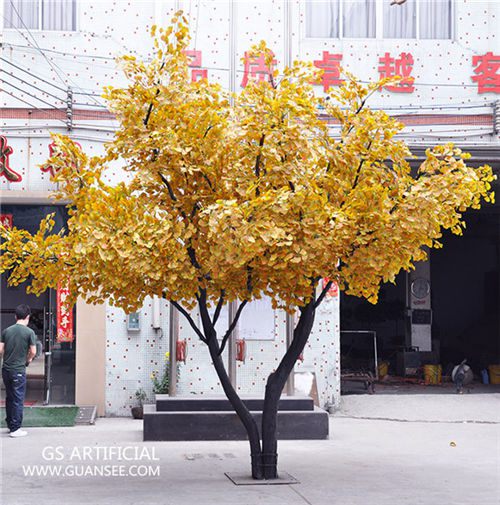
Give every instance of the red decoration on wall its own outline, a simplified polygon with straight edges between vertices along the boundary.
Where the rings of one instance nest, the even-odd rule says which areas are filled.
[[[53,177],[54,177],[57,171],[52,165],[48,164],[43,164],[45,165],[40,165],[40,169],[44,172],[49,172],[52,178]],[[53,157],[55,153],[55,148],[56,144],[57,143],[53,142],[48,146],[49,150],[49,157]],[[73,142],[81,149],[82,149],[82,146],[77,142]]]
[[[247,350],[246,343],[245,339],[237,339],[236,342],[236,360],[244,363],[246,359],[246,352]]]
[[[202,52],[198,50],[186,50],[185,53],[191,59],[188,65],[190,67],[195,67],[191,71],[191,81],[194,82],[198,81],[200,79],[208,79],[208,73],[207,69],[201,69],[202,63]]]
[[[271,75],[273,71],[273,67],[277,62],[273,57],[271,68],[266,65],[265,59],[265,55],[263,54],[258,57],[250,57],[249,53],[245,51],[244,60],[244,70],[243,77],[240,87],[245,88],[248,83],[249,77],[256,79],[260,82],[267,81],[271,81]]]
[[[0,214],[0,224],[5,227],[5,228],[10,229],[13,227],[13,215],[11,214]]]
[[[9,167],[9,158],[13,151],[12,147],[7,145],[7,138],[3,136],[0,136],[0,176],[4,176],[8,181],[13,182],[19,182],[22,180],[22,176]]]
[[[491,52],[487,52],[486,54],[479,56],[473,56],[472,64],[475,68],[473,73],[478,74],[473,76],[470,78],[478,84],[478,93],[500,93],[500,75],[498,72],[500,68],[500,55],[495,55]]]
[[[316,67],[324,70],[321,80],[323,87],[323,89],[326,93],[331,86],[339,86],[343,84],[344,80],[340,79],[340,63],[343,57],[343,54],[331,54],[327,51],[323,51],[323,60],[316,60],[313,62]]]
[[[187,354],[187,341],[185,340],[178,340],[176,343],[176,361],[185,363],[186,362]]]
[[[334,281],[332,283],[326,294],[327,297],[337,297],[339,293],[339,288],[338,284]],[[322,283],[322,289],[325,289],[326,286],[330,280],[330,279],[327,278],[323,278]]]
[[[415,87],[413,86],[414,78],[410,75],[413,69],[414,60],[411,53],[401,53],[399,58],[392,58],[390,53],[386,52],[384,57],[379,58],[380,65],[378,69],[381,79],[384,78],[397,76],[401,76],[402,80],[394,84],[384,86],[388,91],[402,93],[413,93]]]
[[[73,314],[72,307],[68,305],[69,289],[67,285],[58,284],[56,295],[57,303],[57,336],[56,338],[57,342],[73,342],[74,339],[73,334]]]

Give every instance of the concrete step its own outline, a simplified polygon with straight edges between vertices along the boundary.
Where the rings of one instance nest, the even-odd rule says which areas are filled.
[[[229,411],[157,411],[155,405],[144,405],[143,436],[143,441],[202,441],[225,440],[246,440],[247,436],[244,428],[236,413]],[[327,412],[314,406],[314,410],[282,410],[278,412],[277,431],[279,440],[322,439],[328,438],[329,417]],[[254,411],[252,412],[260,431],[262,412]]]
[[[165,412],[170,411],[181,412],[198,411],[196,412],[219,411],[232,411],[233,407],[225,396],[212,396],[208,397],[194,396],[179,396],[171,397],[167,395],[156,394],[156,408],[158,412]],[[304,396],[285,396],[280,399],[278,407],[280,411],[314,411],[314,403],[312,398]],[[264,400],[260,397],[243,397],[242,400],[250,411],[262,411]]]

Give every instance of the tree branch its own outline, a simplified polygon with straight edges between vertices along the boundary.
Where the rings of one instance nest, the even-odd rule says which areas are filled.
[[[222,340],[220,348],[218,354],[220,356],[224,350],[226,345],[227,341],[232,333],[240,317],[242,311],[244,307],[247,303],[249,301],[245,300],[240,304],[238,308],[234,318]]]
[[[199,270],[201,269],[201,265],[199,263],[196,258],[196,254],[194,249],[192,246],[188,246],[187,249],[188,255],[192,264],[195,268]]]
[[[252,280],[252,273],[253,269],[251,266],[247,266],[247,290],[249,294],[251,294],[253,289]]]
[[[147,127],[149,119],[153,109],[153,102],[151,102],[148,109],[146,116],[143,121],[144,126],[146,126]],[[157,97],[159,95],[160,91],[159,88],[158,90],[157,88],[155,97]]]
[[[203,138],[207,138],[206,137],[209,132],[213,127],[213,125],[210,125],[205,132],[203,136]]]
[[[265,134],[262,134],[262,135],[259,142],[259,153],[258,153],[256,158],[254,171],[257,179],[260,177],[260,170],[261,154],[261,150],[264,144],[265,138]],[[260,196],[260,191],[258,187],[256,189],[256,196]]]
[[[358,167],[351,191],[355,189],[358,183],[361,172],[362,167],[366,159],[364,156]],[[372,143],[372,141],[370,141],[367,147],[367,154],[371,147]]]
[[[201,340],[205,343],[207,343],[207,339],[205,337],[201,332],[195,323],[188,311],[187,311],[178,303],[172,300],[168,301],[178,310],[183,314],[189,323],[200,339]]]
[[[220,315],[224,301],[225,294],[225,290],[221,290],[221,294],[215,311],[212,323],[215,327],[215,325]]]
[[[314,304],[314,307],[315,309],[320,305],[333,283],[333,280],[329,280],[323,289],[320,295]]]
[[[177,199],[169,182],[167,178],[160,172],[158,172],[159,175],[163,182],[167,188],[169,194],[172,200],[176,203]]]
[[[202,176],[207,182],[211,190],[214,191],[213,185],[212,184],[209,178],[205,173],[201,172],[200,172]]]
[[[153,109],[153,101],[152,101],[149,106],[145,119],[143,121],[143,125],[147,127],[149,119]],[[165,65],[165,60],[161,65],[159,69],[160,73],[162,71]],[[155,98],[160,94],[160,90],[161,89],[157,88]],[[159,81],[158,79],[158,86],[161,82],[160,79]]]

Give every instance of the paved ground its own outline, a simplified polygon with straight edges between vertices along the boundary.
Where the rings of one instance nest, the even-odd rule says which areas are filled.
[[[235,487],[223,474],[227,471],[248,471],[248,448],[245,442],[162,443],[141,441],[141,422],[128,419],[99,419],[95,425],[70,428],[33,428],[25,439],[10,439],[4,432],[1,437],[3,505],[87,504],[104,505],[153,504],[172,505],[253,504],[274,505],[322,504],[358,505],[498,505],[500,501],[500,426],[498,418],[500,395],[399,397],[400,403],[387,404],[388,400],[398,401],[398,397],[357,396],[344,398],[344,409],[331,418],[331,438],[326,441],[288,441],[280,443],[280,468],[301,480],[298,485]],[[159,465],[160,477],[93,476],[25,477],[22,465],[48,466],[65,468],[92,468],[103,465],[123,465],[129,471],[134,464],[154,469]],[[148,449],[148,457],[158,457],[159,461],[148,461],[144,452],[137,461],[118,461],[115,455],[103,454],[108,447]],[[47,461],[58,445],[60,461]],[[80,461],[85,447],[94,460]],[[401,419],[397,421],[380,420],[376,417]],[[131,458],[133,449],[127,449],[124,455]],[[113,460],[105,461],[104,456],[111,456]],[[415,418],[420,421],[400,422]],[[352,415],[369,419],[355,419]]]

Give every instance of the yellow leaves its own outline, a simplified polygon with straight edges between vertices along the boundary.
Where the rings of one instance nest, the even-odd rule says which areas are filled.
[[[206,289],[208,298],[216,302],[223,288],[228,301],[270,295],[275,306],[303,305],[313,292],[314,280],[325,276],[336,280],[343,289],[376,303],[380,282],[392,282],[396,274],[426,257],[424,246],[441,247],[442,228],[463,233],[462,212],[495,200],[490,186],[495,178],[490,167],[469,168],[465,162],[469,156],[451,144],[430,148],[414,179],[408,161],[412,156],[408,146],[396,136],[404,126],[384,112],[371,110],[366,101],[380,87],[394,81],[388,79],[364,86],[348,73],[345,85],[331,90],[328,101],[315,96],[311,83],[321,74],[310,62],[296,62],[281,71],[275,85],[249,85],[234,98],[234,105],[217,84],[204,80],[192,84],[187,75],[189,31],[182,13],[177,13],[169,28],[151,28],[155,53],[152,61],[144,62],[131,55],[121,58],[129,84],[122,88],[105,87],[104,95],[120,124],[103,157],[87,157],[69,137],[54,135],[55,150],[48,162],[57,169],[56,179],[60,184],[59,197],[71,201],[66,234],[52,236],[53,219],[44,220],[38,233],[2,229],[0,271],[11,271],[10,282],[19,283],[33,275],[33,289],[38,292],[62,279],[70,279],[72,291],[95,303],[108,300],[128,311],[137,309],[151,293],[180,301],[187,307],[193,307],[200,288]],[[130,178],[113,187],[103,181],[103,170],[119,162]],[[334,140],[317,110],[334,118],[340,125],[340,140]],[[250,56],[264,55],[266,64],[272,65],[272,50],[263,41],[250,50]]]

